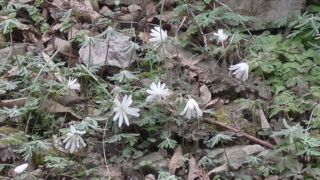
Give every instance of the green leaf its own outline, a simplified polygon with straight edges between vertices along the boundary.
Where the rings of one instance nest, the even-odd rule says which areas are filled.
[[[164,140],[157,146],[160,148],[169,148],[173,149],[176,146],[177,142],[175,140],[171,139],[171,133],[167,131],[163,131],[160,137],[160,138]]]
[[[232,136],[226,135],[221,133],[219,134],[218,134],[207,141],[205,142],[207,145],[208,146],[211,148],[217,144],[222,141],[230,141],[234,138]]]

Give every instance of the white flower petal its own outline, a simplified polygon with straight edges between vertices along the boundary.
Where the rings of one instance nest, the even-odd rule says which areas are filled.
[[[246,63],[239,63],[235,65],[231,65],[229,68],[230,71],[235,71],[231,74],[236,75],[234,76],[238,79],[242,79],[240,80],[245,81],[248,79],[249,69],[249,65]]]
[[[124,115],[124,119],[127,126],[129,126],[129,121],[127,115]]]
[[[165,88],[165,83],[160,83],[162,82],[155,83],[153,82],[150,86],[150,90],[149,88],[146,92],[149,94],[151,94],[147,97],[146,101],[156,101],[160,102],[165,99],[171,94],[169,89]]]
[[[20,165],[15,168],[14,171],[16,174],[20,174],[26,170],[28,166],[28,163],[26,163],[21,165]]]
[[[116,99],[115,97],[114,102],[118,108],[121,104],[120,102],[117,97]]]
[[[76,78],[72,78],[70,77],[68,81],[67,86],[70,90],[80,90],[80,85],[81,84],[77,83],[77,79]]]
[[[123,122],[123,118],[124,114],[120,114],[119,119],[118,126],[121,127]]]
[[[198,117],[202,116],[202,110],[200,109],[198,104],[194,99],[190,98],[187,103],[182,113],[179,114],[181,115],[185,115],[187,119],[191,119],[193,117]]]
[[[65,149],[69,149],[70,146],[72,141],[70,137],[69,139],[65,145]]]
[[[116,112],[116,113],[113,118],[113,121],[115,121],[119,118],[120,114],[120,112]]]
[[[76,143],[74,140],[72,143],[71,141],[70,153],[76,152],[75,151],[76,147],[75,143]]]
[[[130,95],[125,95],[122,100],[122,102],[118,101],[120,103],[115,103],[113,109],[113,110],[115,113],[114,118],[113,116],[113,121],[119,120],[118,121],[118,126],[121,127],[123,123],[124,120],[129,127],[129,120],[127,114],[132,115],[138,117],[139,117],[139,109],[137,108],[133,108],[129,107],[132,103],[132,96]]]
[[[159,26],[154,27],[152,30],[151,28],[151,32],[150,34],[151,38],[148,40],[152,43],[154,43],[154,46],[159,46],[161,42],[165,41],[167,39],[168,35],[167,36],[167,31],[162,30]]]
[[[77,130],[72,124],[69,129],[69,133],[68,131],[67,136],[63,141],[64,144],[65,142],[65,146],[64,146],[67,151],[68,149],[71,154],[83,146],[83,144],[85,144],[81,136],[82,135],[86,133],[86,131],[83,131]],[[81,141],[81,145],[80,143]]]
[[[221,42],[223,44],[224,41],[228,39],[228,35],[224,34],[223,30],[222,29],[218,29],[217,33],[214,33],[212,34],[218,37],[218,43]]]
[[[131,116],[139,117],[139,113],[137,112],[141,111],[137,108],[128,108],[127,113],[128,114],[133,115]]]

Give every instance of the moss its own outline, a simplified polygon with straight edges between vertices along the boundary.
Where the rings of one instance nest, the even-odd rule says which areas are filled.
[[[0,146],[8,146],[21,144],[27,140],[27,137],[25,136],[23,131],[18,130],[18,129],[5,126],[4,127],[0,127]]]
[[[5,36],[1,33],[0,34],[0,43],[1,41],[0,45],[0,49],[7,47],[6,45],[7,44],[2,42],[6,42],[6,40]]]
[[[256,128],[260,126],[255,123],[253,121],[252,123],[244,128],[244,132],[246,132],[246,133],[251,135],[255,135],[258,129]]]
[[[232,122],[230,115],[231,111],[230,113],[230,108],[227,106],[222,106],[222,107],[216,110],[215,112],[215,116],[217,120],[218,121],[223,123],[228,124]]]

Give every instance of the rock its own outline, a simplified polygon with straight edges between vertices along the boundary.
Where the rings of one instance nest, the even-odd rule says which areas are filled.
[[[148,154],[140,158],[135,161],[135,164],[138,164],[143,161],[147,161],[152,162],[152,165],[154,165],[154,168],[159,171],[160,170],[168,169],[169,161],[169,159],[163,156],[162,153],[158,152],[155,152]]]
[[[94,44],[90,46],[89,44],[84,46],[80,48],[79,53],[80,56],[83,61],[84,62],[89,65],[102,66],[106,65],[119,67],[122,68],[128,67],[131,63],[138,59],[135,50],[129,51],[129,46],[131,42],[128,40],[131,38],[120,33],[115,33],[111,36],[104,40],[96,40]]]
[[[248,162],[247,157],[251,155],[256,155],[260,153],[265,153],[268,151],[261,146],[256,144],[257,145],[252,145],[236,146],[228,148],[225,149],[226,155],[225,154],[223,149],[216,149],[208,153],[208,157],[221,160],[222,165],[215,170],[215,172],[217,172],[225,170],[229,167],[227,166],[228,162],[230,167],[231,165],[234,169],[238,169],[242,165]],[[227,158],[229,159],[227,161],[226,157]]]
[[[242,15],[251,16],[258,18],[250,25],[250,29],[255,30],[260,30],[270,28],[275,28],[277,27],[274,22],[286,17],[298,14],[300,14],[302,9],[304,9],[306,4],[306,0],[236,0],[238,1],[230,0],[223,0],[219,1],[226,5],[230,8],[235,12]]]
[[[6,62],[8,60],[9,63],[12,59],[13,54],[14,55],[12,50],[11,47],[6,47],[8,48],[0,49],[0,62]],[[27,45],[24,43],[20,43],[22,44],[15,44],[14,47],[14,51],[15,55],[25,55],[26,53]]]

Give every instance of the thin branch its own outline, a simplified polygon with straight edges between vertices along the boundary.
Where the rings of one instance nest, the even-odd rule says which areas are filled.
[[[210,123],[213,124],[217,125],[221,127],[232,131],[241,135],[247,139],[253,142],[257,143],[271,149],[275,148],[273,147],[275,146],[268,142],[255,137],[243,132],[233,127],[215,120],[211,118],[204,118],[205,121]],[[166,106],[167,110],[169,110],[172,114],[174,116],[180,116],[180,115],[174,108],[167,104]]]
[[[242,132],[239,130],[233,127],[226,124],[220,122],[213,119],[208,118],[206,119],[205,120],[205,121],[219,126],[232,131],[242,135],[242,136],[251,141],[257,143],[266,147],[272,149],[274,148],[274,144],[273,146],[272,144],[268,142],[255,137],[243,132]]]

